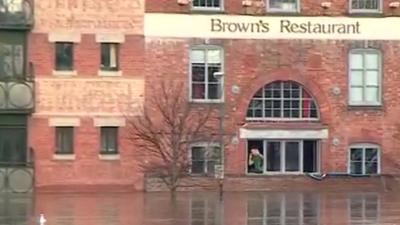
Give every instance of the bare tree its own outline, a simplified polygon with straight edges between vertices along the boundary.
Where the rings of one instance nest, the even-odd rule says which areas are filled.
[[[127,120],[128,130],[128,138],[135,143],[135,157],[138,165],[145,174],[155,176],[161,179],[173,194],[179,186],[181,179],[188,175],[191,165],[191,160],[189,156],[190,145],[197,142],[212,141],[216,135],[212,133],[218,121],[214,115],[214,110],[209,106],[202,104],[195,104],[188,101],[185,86],[182,82],[163,82],[158,86],[153,84],[153,88],[147,92],[145,105],[141,110],[140,115]]]

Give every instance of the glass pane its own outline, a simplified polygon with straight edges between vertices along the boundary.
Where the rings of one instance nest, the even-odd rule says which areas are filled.
[[[201,83],[193,83],[192,86],[192,98],[195,99],[204,99],[205,97],[205,84]]]
[[[361,148],[353,148],[351,149],[351,153],[350,160],[353,161],[362,161],[362,159],[363,149]]]
[[[207,63],[213,63],[217,64],[221,63],[221,57],[220,50],[216,49],[212,49],[207,51]]]
[[[351,166],[350,171],[351,174],[363,174],[362,169],[362,162],[351,162]]]
[[[352,102],[362,102],[363,100],[363,88],[359,87],[352,87],[351,90],[351,94],[350,92],[351,96],[350,97]]]
[[[350,68],[353,69],[363,69],[363,55],[361,54],[353,54],[355,53],[351,54],[350,65],[351,63]]]
[[[204,173],[204,161],[192,161],[191,173],[199,174],[200,173]]]
[[[193,161],[204,160],[205,160],[205,148],[203,147],[192,147],[191,157]]]
[[[205,51],[203,50],[192,50],[191,53],[191,63],[205,63]]]
[[[363,84],[363,71],[351,71],[350,82],[351,85],[358,86],[362,86]]]
[[[205,71],[204,64],[195,64],[193,65],[192,66],[192,81],[196,81],[205,82]]]
[[[221,71],[219,70],[221,70],[219,65],[209,65],[208,68],[208,81],[211,82],[219,82],[219,79],[216,78],[214,74],[214,73],[219,72]]]
[[[378,71],[367,71],[366,74],[366,85],[370,85],[377,86],[379,85],[379,76]]]
[[[285,147],[286,152],[285,153],[285,170],[288,171],[299,171],[299,143],[297,142],[286,142]]]
[[[208,84],[208,99],[220,99],[221,94],[222,94],[220,89],[220,85],[218,84],[214,84],[215,83],[211,84]]]
[[[210,174],[214,174],[215,169],[215,165],[217,165],[216,161],[208,161],[207,164],[207,173]]]
[[[303,172],[309,172],[307,173],[313,172],[317,172],[317,159],[318,161],[317,152],[317,142],[315,141],[303,141]]]
[[[366,54],[365,57],[366,62],[365,64],[367,65],[365,65],[367,69],[378,69],[379,67],[379,63],[378,65],[379,61],[378,56],[377,54]]]
[[[369,102],[379,102],[379,89],[376,87],[367,87],[366,92],[366,101]]]
[[[281,161],[280,142],[268,142],[267,145],[267,171],[280,171],[281,163]]]
[[[376,162],[378,157],[378,150],[375,148],[366,148],[365,151],[365,160],[368,161],[372,161]]]
[[[365,174],[377,174],[378,170],[378,164],[375,162],[366,162],[365,165],[365,170],[366,170]]]

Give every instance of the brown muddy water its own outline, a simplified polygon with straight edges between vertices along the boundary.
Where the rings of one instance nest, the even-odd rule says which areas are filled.
[[[103,194],[41,194],[27,195],[5,194],[0,195],[0,225],[38,225],[39,216],[42,212],[47,220],[45,225],[325,225],[336,224],[341,225],[380,224],[400,224],[400,194],[395,192],[385,193],[357,193],[301,193],[253,192],[225,192],[221,202],[217,193],[207,192],[178,193],[176,201],[172,201],[168,193]]]

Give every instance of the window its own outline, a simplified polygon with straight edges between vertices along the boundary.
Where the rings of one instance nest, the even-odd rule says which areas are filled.
[[[268,5],[268,7],[269,11],[286,12],[295,12],[299,11],[299,4],[298,0],[269,0]]]
[[[319,159],[317,141],[315,140],[289,140],[285,141],[279,140],[248,140],[248,149],[247,153],[248,157],[248,173],[251,174],[274,173],[314,173],[318,171],[318,165]]]
[[[73,136],[73,127],[56,127],[56,153],[59,154],[72,154],[74,153],[73,146],[74,141]]]
[[[351,51],[350,56],[350,73],[349,77],[350,81],[350,88],[349,99],[351,105],[380,105],[381,101],[380,93],[381,89],[380,84],[381,86],[381,56],[379,51],[370,49],[365,49],[363,50],[355,50]]]
[[[205,145],[199,145],[197,146],[192,146],[191,149],[191,174],[212,175],[214,174],[214,170],[215,164],[216,166],[219,161],[220,157],[220,150],[219,146]]]
[[[318,113],[316,104],[312,96],[303,88],[298,83],[278,81],[266,85],[255,94],[252,99],[248,108],[247,115],[247,120],[275,120],[279,119],[290,120],[314,120],[318,119]]]
[[[370,193],[363,194],[352,194],[349,199],[349,210],[351,225],[360,224],[379,224],[379,198],[378,194]]]
[[[197,9],[214,10],[222,10],[223,0],[193,0],[192,3],[192,4],[193,9]]]
[[[314,194],[291,194],[293,193],[283,194],[276,193],[272,194],[267,194],[263,196],[250,196],[247,202],[247,225],[263,225],[278,224],[285,225],[294,224],[302,225],[313,224],[318,225],[320,220],[319,215],[320,215],[319,208],[319,196]]]
[[[56,52],[56,70],[59,71],[68,71],[73,70],[73,43],[61,42],[57,42],[56,44],[55,42]]]
[[[350,148],[349,157],[350,158],[349,163],[349,173],[356,175],[363,175],[376,174],[380,173],[380,163],[379,146],[374,145],[365,144],[367,145],[355,145]]]
[[[223,89],[222,80],[217,79],[214,75],[215,72],[222,72],[222,62],[223,54],[221,49],[217,47],[209,47],[205,48],[195,48],[191,50],[191,100],[221,100],[223,96]]]
[[[112,43],[102,43],[101,46],[101,70],[108,71],[117,71],[118,69],[118,44]]]
[[[117,154],[118,152],[118,128],[116,127],[101,127],[101,154]]]
[[[351,12],[362,13],[376,13],[381,11],[382,0],[350,0],[350,10]]]

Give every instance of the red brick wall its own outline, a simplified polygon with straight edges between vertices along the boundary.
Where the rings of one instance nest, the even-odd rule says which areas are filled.
[[[332,3],[331,8],[327,9],[323,9],[320,3],[325,1],[306,0],[301,0],[301,14],[304,15],[314,16],[317,15],[327,15],[331,16],[348,15],[349,8],[349,4],[348,0],[342,0],[326,1]],[[269,14],[273,15],[275,13],[267,13],[265,5],[267,0],[250,0],[253,2],[251,7],[246,7],[242,6],[242,1],[234,0],[224,0],[224,13],[233,14],[248,14],[252,15],[255,14],[260,15],[265,14]],[[179,5],[176,0],[151,0],[146,2],[146,12],[180,13],[192,13],[190,5]],[[388,6],[392,0],[383,0],[383,15],[387,16],[400,15],[400,9],[393,9]],[[195,13],[203,13],[201,12],[192,12]]]

